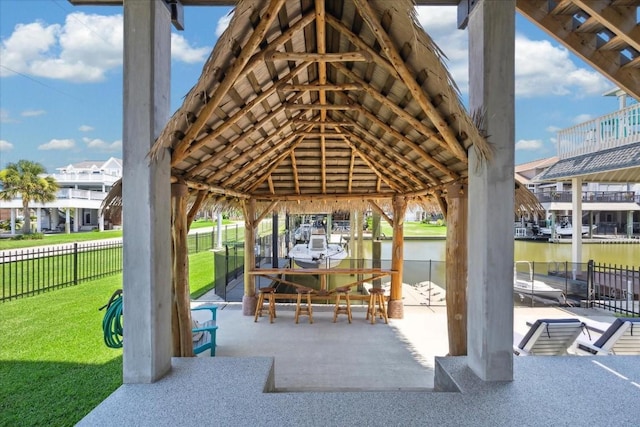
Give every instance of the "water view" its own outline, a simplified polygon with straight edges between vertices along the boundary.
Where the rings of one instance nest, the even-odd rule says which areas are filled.
[[[640,244],[612,244],[591,243],[582,245],[582,262],[593,260],[598,263],[625,265],[640,267]],[[524,260],[538,262],[571,262],[571,243],[550,243],[514,241],[514,260]],[[446,261],[446,240],[435,240],[423,241],[411,240],[404,242],[404,259],[410,261],[423,261],[427,260],[440,261]],[[382,260],[391,260],[391,240],[384,240],[381,245]],[[365,241],[365,259],[371,259],[371,241]]]

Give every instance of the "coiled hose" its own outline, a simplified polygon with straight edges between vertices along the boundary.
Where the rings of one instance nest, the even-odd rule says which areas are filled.
[[[122,312],[123,308],[123,301],[122,290],[116,290],[110,298],[108,303],[98,310],[106,309],[102,324],[104,341],[108,348],[122,348],[123,342]]]

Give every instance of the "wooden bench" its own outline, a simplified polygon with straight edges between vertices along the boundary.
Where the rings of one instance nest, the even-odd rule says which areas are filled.
[[[197,325],[199,326],[192,329],[192,333],[202,332],[201,336],[196,340],[193,341],[193,350],[194,354],[198,354],[208,349],[211,350],[210,355],[211,357],[215,356],[216,340],[216,334],[218,327],[216,324],[216,318],[217,306],[200,306],[191,309],[192,311],[209,310],[211,313],[211,319]]]

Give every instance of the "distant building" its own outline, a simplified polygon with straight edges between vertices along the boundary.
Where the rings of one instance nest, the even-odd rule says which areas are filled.
[[[598,234],[617,234],[629,236],[640,233],[640,104],[633,102],[629,105],[625,93],[617,89],[605,93],[606,96],[618,96],[620,110],[558,132],[558,156],[515,166],[515,178],[534,193],[546,211],[545,226],[566,221],[571,216],[573,183],[578,182],[582,213],[582,225],[588,225]],[[522,227],[528,222],[536,223],[541,218],[516,218]]]
[[[35,213],[36,219],[34,223],[36,232],[55,231],[61,231],[72,232],[110,229],[121,224],[120,216],[115,218],[110,215],[108,210],[101,212],[101,203],[111,188],[122,176],[122,160],[112,157],[105,161],[86,161],[67,165],[56,169],[57,173],[48,175],[54,178],[60,187],[56,200],[45,204],[32,202],[29,204],[31,216]],[[3,216],[11,221],[11,234],[16,234],[15,220],[24,214],[22,210],[22,199],[19,197],[10,201],[0,201],[0,210],[3,211]]]

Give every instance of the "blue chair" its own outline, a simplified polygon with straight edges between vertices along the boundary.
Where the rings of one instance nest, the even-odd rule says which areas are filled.
[[[209,310],[212,318],[202,323],[197,322],[193,319],[193,326],[192,330],[193,336],[193,350],[194,354],[198,354],[208,349],[211,349],[210,356],[215,357],[216,339],[216,334],[218,327],[216,324],[216,318],[217,306],[201,306],[190,309],[193,311]]]

